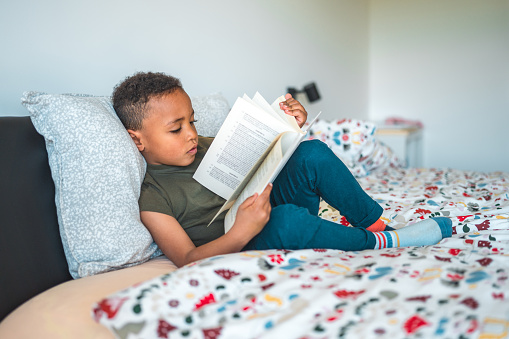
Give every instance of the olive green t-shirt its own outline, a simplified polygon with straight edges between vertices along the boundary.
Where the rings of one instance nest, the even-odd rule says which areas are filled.
[[[225,200],[197,182],[192,177],[214,138],[199,137],[197,153],[194,162],[188,166],[147,165],[147,172],[141,190],[139,201],[140,211],[151,211],[166,214],[175,218],[180,224],[193,242],[195,246],[200,246],[224,235],[224,212],[210,225],[206,227],[224,203]]]

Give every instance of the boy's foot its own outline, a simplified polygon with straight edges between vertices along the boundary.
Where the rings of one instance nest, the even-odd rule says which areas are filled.
[[[452,221],[446,217],[434,217],[405,227],[400,229],[391,231],[373,232],[376,239],[375,249],[395,247],[420,246],[432,245],[437,244],[441,239],[452,236]]]

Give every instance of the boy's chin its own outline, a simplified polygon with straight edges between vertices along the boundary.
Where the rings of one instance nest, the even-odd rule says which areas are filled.
[[[194,161],[195,159],[195,155],[187,155],[189,156],[185,158],[187,159],[183,159],[178,165],[175,166],[179,166],[183,167],[191,165]]]
[[[191,165],[194,161],[195,159],[195,155],[189,155],[184,159],[180,159],[179,161],[171,160],[166,161],[162,160],[158,161],[147,161],[148,164],[155,165],[175,166],[179,167],[183,167]]]

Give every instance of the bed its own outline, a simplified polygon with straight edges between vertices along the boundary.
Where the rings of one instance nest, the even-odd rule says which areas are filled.
[[[360,120],[317,121],[308,138],[322,140],[343,160],[368,193],[384,207],[383,219],[390,227],[401,228],[425,218],[443,216],[452,218],[454,235],[433,246],[347,252],[326,249],[253,251],[213,257],[176,269],[153,245],[139,219],[137,196],[145,168],[135,147],[114,113],[109,98],[31,93],[22,99],[38,131],[45,137],[56,190],[60,228],[70,272],[76,279],[52,288],[27,302],[2,323],[4,332],[16,337],[215,338],[501,338],[509,337],[509,172],[484,173],[451,169],[406,169],[389,148],[376,140],[374,124]],[[200,134],[213,136],[230,108],[223,96],[216,94],[191,100],[201,125],[196,124]],[[340,224],[351,226],[338,212],[322,201],[319,215]],[[112,233],[104,224],[113,224]]]
[[[119,338],[366,338],[374,337],[395,338],[505,338],[509,336],[509,173],[498,172],[486,173],[448,169],[406,169],[384,160],[385,165],[358,176],[359,183],[384,207],[383,219],[395,229],[432,216],[449,216],[453,222],[453,235],[434,246],[399,248],[354,252],[320,249],[289,251],[274,250],[249,252],[212,257],[189,265],[114,294],[96,303],[91,313],[95,320],[109,329]],[[320,216],[344,225],[349,223],[335,210],[322,201]]]

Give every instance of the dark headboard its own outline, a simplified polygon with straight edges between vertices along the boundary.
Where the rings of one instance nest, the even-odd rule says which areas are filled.
[[[22,303],[37,294],[57,284],[71,279],[64,254],[59,233],[55,203],[55,190],[50,171],[44,139],[34,128],[29,117],[0,117],[0,143],[2,151],[0,153],[0,320]]]

